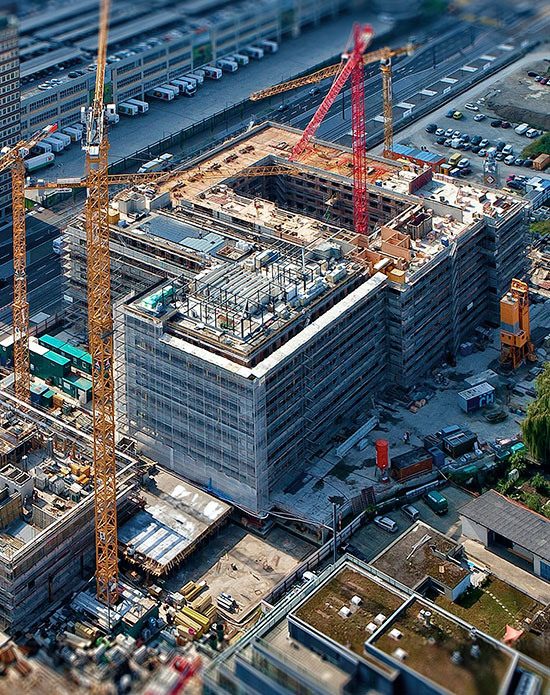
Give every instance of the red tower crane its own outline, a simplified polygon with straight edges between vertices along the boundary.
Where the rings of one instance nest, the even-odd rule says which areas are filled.
[[[289,157],[290,161],[295,161],[304,153],[323,119],[328,112],[349,77],[351,78],[352,123],[353,145],[353,193],[354,223],[355,231],[359,234],[366,233],[368,220],[367,207],[365,132],[364,68],[363,63],[363,55],[373,36],[373,29],[367,25],[355,24],[353,28],[353,45],[350,51],[346,52],[343,56],[345,63],[342,69],[336,76],[326,96],[303,133],[302,137],[294,147]]]

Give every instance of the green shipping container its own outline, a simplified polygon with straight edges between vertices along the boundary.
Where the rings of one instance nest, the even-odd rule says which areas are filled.
[[[46,408],[53,408],[53,401],[54,391],[49,389],[40,395],[40,405]]]
[[[82,365],[81,370],[91,375],[92,371],[92,361],[90,353],[86,352],[85,351],[82,361]]]
[[[48,371],[48,373],[44,378],[51,377],[58,386],[61,379],[70,374],[70,360],[52,351],[47,351],[44,356],[44,363],[45,361],[44,369]]]
[[[38,338],[39,344],[45,347],[49,350],[59,353],[60,349],[66,342],[47,334]]]

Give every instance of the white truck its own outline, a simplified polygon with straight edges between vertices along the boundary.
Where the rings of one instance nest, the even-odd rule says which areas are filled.
[[[43,141],[36,143],[31,150],[31,154],[34,155],[46,154],[52,151],[52,148],[50,144]]]
[[[64,148],[68,148],[71,144],[72,141],[70,136],[58,130],[48,137],[51,139],[55,139],[61,142]]]
[[[70,137],[72,142],[77,142],[81,140],[83,132],[82,129],[69,126],[64,128],[62,132]]]
[[[165,83],[160,86],[164,89],[166,89],[171,90],[173,94],[175,99],[180,93],[180,88],[172,84],[168,83]]]
[[[186,78],[194,80],[197,84],[197,86],[203,85],[204,81],[204,74],[199,74],[198,72],[194,72],[192,73],[187,73],[183,76]]]
[[[43,154],[25,160],[24,162],[26,170],[30,173],[44,167],[53,165],[55,161],[55,155],[51,152]]]
[[[262,48],[255,46],[247,46],[244,50],[249,57],[258,60],[262,59],[264,56],[264,51]]]
[[[123,102],[118,105],[118,110],[119,114],[128,116],[133,117],[137,116],[139,112],[137,106],[127,102]]]
[[[149,109],[149,104],[146,102],[141,100],[135,99],[128,99],[126,103],[134,105],[137,107],[139,113],[142,114],[147,113]]]
[[[45,138],[40,142],[46,143],[50,145],[52,153],[59,153],[64,150],[64,146],[61,141],[50,136],[51,137]]]
[[[264,51],[266,53],[270,53],[272,54],[277,52],[278,50],[278,44],[276,41],[270,40],[264,40],[260,41],[260,46]]]
[[[228,59],[233,60],[240,66],[245,66],[249,64],[249,57],[246,55],[238,53],[236,53],[231,56],[228,56]]]
[[[210,79],[217,80],[221,79],[222,75],[222,70],[219,68],[211,66],[207,66],[204,68],[205,76]]]
[[[170,89],[166,89],[163,85],[163,87],[158,87],[148,93],[148,97],[149,96],[162,100],[166,101],[170,101],[174,99],[174,91]]]
[[[181,79],[173,79],[170,85],[178,87],[178,93],[188,97],[193,97],[196,92],[196,84],[192,84],[186,80]]]
[[[234,72],[238,70],[238,66],[237,62],[230,60],[226,58],[217,59],[216,66],[224,71],[229,72]]]

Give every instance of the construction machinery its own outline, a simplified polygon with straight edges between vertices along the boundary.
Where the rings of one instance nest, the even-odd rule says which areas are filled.
[[[393,106],[392,77],[392,58],[405,54],[411,55],[418,45],[410,44],[394,49],[387,46],[363,55],[363,66],[379,60],[382,76],[383,98],[384,151],[384,156],[390,156],[393,149],[393,116],[392,112]],[[253,93],[249,98],[254,101],[268,97],[303,86],[321,81],[339,74],[344,66],[344,61],[339,64],[335,64],[301,77]]]
[[[500,306],[501,328],[500,332],[501,342],[501,362],[511,364],[512,369],[516,369],[525,359],[532,362],[537,361],[530,335],[529,304],[528,287],[526,283],[512,278],[510,291],[501,299]]]
[[[109,196],[108,173],[108,144],[104,98],[104,83],[109,12],[110,6],[109,0],[101,0],[95,91],[93,101],[87,113],[86,138],[83,148],[86,155],[86,182],[88,196],[85,204],[89,345],[92,360],[93,426],[93,451],[95,494],[95,523],[97,600],[106,605],[116,602],[118,595],[116,476],[114,403],[113,324],[111,301],[108,208]]]
[[[24,159],[34,146],[57,129],[57,125],[50,125],[34,134],[28,141],[21,141],[11,148],[4,148],[0,154],[0,171],[10,168],[11,172],[12,190],[13,257],[14,278],[13,283],[13,339],[14,389],[16,396],[23,401],[28,402],[30,397],[29,322],[29,306],[27,296],[25,200],[24,196],[25,176],[25,168]]]

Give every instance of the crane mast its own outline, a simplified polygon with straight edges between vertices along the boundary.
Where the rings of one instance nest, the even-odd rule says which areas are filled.
[[[87,266],[89,346],[92,360],[93,426],[93,450],[94,472],[97,600],[107,605],[116,600],[118,582],[115,434],[114,407],[113,322],[111,302],[108,208],[109,193],[108,172],[108,140],[106,130],[103,98],[109,9],[109,0],[102,0],[100,20],[95,95],[87,117],[86,152],[86,181],[88,192],[85,207]]]

